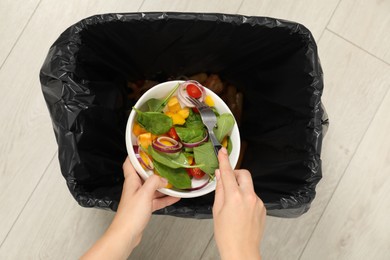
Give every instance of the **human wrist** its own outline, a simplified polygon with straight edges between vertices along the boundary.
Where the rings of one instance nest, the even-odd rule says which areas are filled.
[[[228,250],[219,250],[220,252],[221,260],[235,260],[239,259],[256,260],[261,260],[261,256],[259,248],[254,248],[250,249],[244,248],[231,248]]]
[[[110,226],[111,227],[117,229],[121,231],[120,233],[129,238],[138,236],[140,232],[140,228],[137,223],[138,223],[136,218],[127,214],[119,213],[120,214],[117,213]]]
[[[128,219],[121,218],[117,214],[111,224],[107,230],[106,234],[109,239],[115,241],[120,247],[125,249],[127,251],[131,252],[138,244],[139,236],[135,231]]]
[[[91,259],[127,259],[130,254],[137,244],[134,236],[130,233],[126,231],[124,232],[122,228],[119,225],[120,223],[113,221],[102,237],[96,242],[92,248],[80,258],[84,260]]]

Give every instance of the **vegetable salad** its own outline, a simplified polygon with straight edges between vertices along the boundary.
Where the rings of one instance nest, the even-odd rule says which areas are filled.
[[[217,124],[214,130],[216,137],[227,150],[230,153],[232,149],[232,144],[229,135],[235,123],[234,117],[228,113],[219,114],[211,97],[207,95],[203,86],[199,83],[195,81],[186,81],[176,85],[164,99],[159,99],[151,98],[146,103],[147,107],[147,111],[141,111],[133,107],[137,113],[132,131],[137,140],[137,145],[134,146],[135,152],[138,159],[144,169],[149,170],[167,179],[169,183],[167,188],[186,190],[195,190],[206,186],[210,179],[214,179],[214,175],[215,171],[218,167],[218,161],[212,144],[208,139],[208,132],[201,119],[199,112],[194,105],[185,98],[189,96],[195,98],[211,107],[217,117]],[[192,186],[192,178],[203,180],[195,187]]]

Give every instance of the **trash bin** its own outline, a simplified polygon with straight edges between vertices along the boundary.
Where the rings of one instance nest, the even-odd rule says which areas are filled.
[[[263,200],[270,215],[284,217],[296,217],[306,212],[315,196],[315,188],[322,176],[320,155],[323,135],[327,121],[321,102],[323,79],[315,42],[310,31],[300,24],[271,18],[221,14],[179,13],[141,13],[106,14],[89,17],[75,24],[64,31],[51,47],[40,72],[40,79],[45,100],[49,109],[58,146],[58,155],[62,172],[71,193],[81,206],[117,210],[123,183],[122,163],[127,155],[125,144],[125,131],[128,109],[137,100],[128,100],[127,82],[142,79],[165,81],[168,77],[195,74],[199,72],[215,73],[236,86],[244,94],[242,123],[240,127],[241,138],[249,143],[241,166],[251,171],[256,192]],[[154,213],[184,217],[201,218],[211,218],[214,192],[205,196],[191,199],[183,199],[176,204]]]

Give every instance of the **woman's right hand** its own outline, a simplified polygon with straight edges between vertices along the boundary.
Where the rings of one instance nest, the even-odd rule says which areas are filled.
[[[251,175],[247,170],[232,170],[226,149],[222,148],[219,152],[218,157],[220,169],[216,171],[217,186],[215,193],[215,199],[213,208],[214,228],[215,239],[222,259],[260,259],[260,244],[264,229],[266,210],[263,203],[254,191]]]

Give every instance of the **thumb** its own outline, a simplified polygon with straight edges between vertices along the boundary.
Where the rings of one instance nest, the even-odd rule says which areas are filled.
[[[162,188],[164,188],[168,183],[168,181],[164,178],[160,177],[157,175],[154,174],[148,178],[143,185],[140,190],[144,195],[148,196],[148,198],[153,199],[153,196],[156,190]]]

